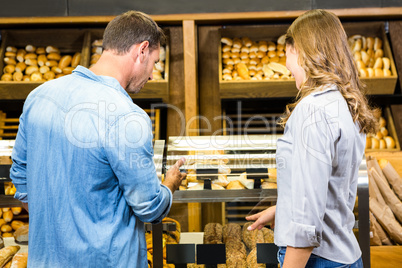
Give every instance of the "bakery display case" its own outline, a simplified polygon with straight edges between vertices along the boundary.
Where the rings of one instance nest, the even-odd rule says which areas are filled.
[[[188,174],[180,189],[173,194],[173,203],[199,203],[254,202],[270,201],[275,202],[277,198],[276,181],[276,165],[275,156],[277,139],[282,135],[265,135],[199,136],[170,137],[164,147],[162,140],[157,142],[154,151],[157,170],[163,174],[181,157],[186,157],[186,162],[181,169]],[[246,229],[249,223],[243,224],[225,222],[221,223],[209,222],[202,227],[203,232],[188,233],[182,229],[181,242],[173,247],[179,250],[184,250],[185,245],[181,248],[179,244],[187,244],[191,241],[199,241],[190,243],[196,245],[191,250],[196,252],[206,250],[219,251],[215,244],[223,244],[226,248],[226,258],[224,262],[217,256],[213,264],[231,263],[235,259],[237,263],[242,263],[246,265],[251,262],[257,265],[257,258],[263,263],[272,264],[273,260],[265,260],[259,259],[258,247],[263,252],[276,252],[271,235],[272,230],[268,228],[259,234],[255,233],[252,243],[246,235],[250,235]],[[355,211],[356,219],[355,230],[365,259],[369,258],[368,183],[366,162],[363,158],[359,171],[358,194]],[[237,251],[242,252],[240,257],[230,257],[233,249],[231,243],[237,243]],[[178,252],[173,251],[174,258],[169,260],[179,265],[185,256],[177,256]],[[168,242],[165,250],[169,251],[171,246]],[[211,249],[208,249],[207,244],[211,244]],[[201,259],[201,264],[208,264]],[[205,248],[198,249],[202,244]],[[186,240],[188,236],[193,237]]]

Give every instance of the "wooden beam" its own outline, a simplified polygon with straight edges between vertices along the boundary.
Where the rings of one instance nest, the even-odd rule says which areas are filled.
[[[198,109],[198,101],[197,62],[197,34],[195,22],[194,20],[183,20],[183,44],[184,66],[185,111],[186,131],[186,136],[199,136]],[[202,231],[201,220],[201,203],[188,203],[188,226],[190,232],[198,232]]]
[[[293,10],[291,11],[272,11],[250,12],[218,13],[175,14],[157,15],[150,15],[156,22],[164,24],[173,24],[180,25],[184,21],[195,21],[195,23],[211,23],[253,21],[270,21],[293,20],[307,10]],[[6,17],[0,18],[0,26],[25,26],[32,24],[92,24],[96,24],[105,25],[116,16],[63,16],[61,17]],[[402,18],[402,7],[374,7],[372,8],[361,8],[339,9],[329,9],[341,18],[349,19],[362,18],[366,18],[371,20],[378,19],[398,19]]]
[[[183,44],[184,66],[184,79],[185,101],[186,134],[188,136],[199,136],[199,128],[198,117],[199,113],[198,108],[198,92],[197,69],[197,34],[195,22],[194,20],[184,20],[183,23]]]

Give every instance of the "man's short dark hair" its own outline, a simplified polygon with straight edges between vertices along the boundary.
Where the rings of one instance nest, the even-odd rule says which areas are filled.
[[[106,50],[113,50],[120,54],[124,54],[128,52],[132,45],[141,43],[148,40],[150,49],[154,49],[158,47],[158,45],[164,45],[166,41],[166,37],[163,31],[151,17],[144,13],[137,11],[128,11],[116,17],[111,21],[108,24],[104,32],[103,39],[103,48]]]

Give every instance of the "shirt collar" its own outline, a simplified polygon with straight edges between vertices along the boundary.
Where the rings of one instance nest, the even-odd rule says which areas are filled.
[[[328,84],[330,85],[325,85],[318,88],[313,92],[312,91],[311,95],[315,96],[323,94],[327,92],[332,91],[338,90],[337,86],[334,84]]]
[[[73,70],[73,74],[95,81],[96,81],[114,89],[122,93],[131,100],[131,98],[127,92],[126,91],[115,78],[108,76],[104,76],[96,75],[91,71],[89,69],[79,65]]]

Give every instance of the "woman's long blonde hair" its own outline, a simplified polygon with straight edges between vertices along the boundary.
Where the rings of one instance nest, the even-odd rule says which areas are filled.
[[[295,48],[299,54],[299,62],[306,74],[306,79],[302,83],[295,102],[287,105],[284,115],[279,124],[284,127],[292,112],[299,102],[313,91],[320,87],[331,84],[336,84],[347,103],[354,122],[358,122],[361,133],[376,133],[378,124],[372,109],[369,105],[363,93],[364,86],[361,82],[358,76],[358,72],[347,41],[347,36],[339,19],[336,15],[330,12],[322,10],[311,10],[298,17],[292,24],[287,31],[286,36],[286,44]]]

